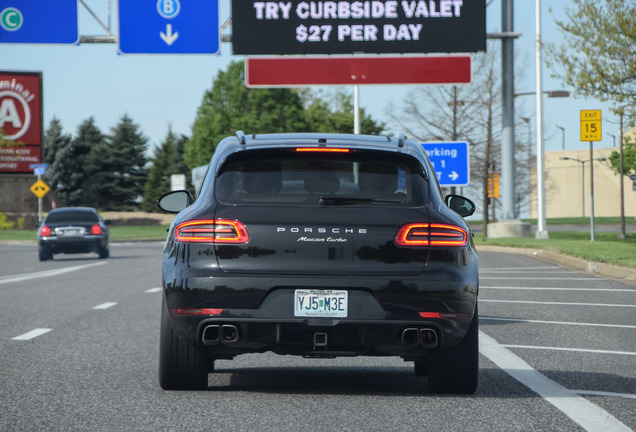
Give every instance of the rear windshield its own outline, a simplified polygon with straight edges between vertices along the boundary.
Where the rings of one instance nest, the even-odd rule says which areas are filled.
[[[215,195],[220,202],[228,204],[333,205],[354,205],[359,204],[412,206],[423,205],[426,200],[426,181],[422,174],[422,168],[417,160],[407,155],[374,151],[354,151],[345,154],[317,153],[298,153],[292,150],[278,151],[244,151],[234,155],[222,167],[215,182]]]
[[[68,212],[59,212],[51,213],[47,216],[46,221],[48,223],[54,223],[77,222],[86,222],[95,223],[99,221],[98,217],[95,213],[82,211],[72,211]]]

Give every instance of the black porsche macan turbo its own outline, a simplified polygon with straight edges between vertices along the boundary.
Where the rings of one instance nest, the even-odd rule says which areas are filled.
[[[428,391],[440,393],[474,393],[478,381],[478,261],[469,227],[462,217],[474,213],[474,203],[456,194],[443,198],[433,169],[420,143],[405,138],[336,134],[294,134],[246,135],[240,132],[219,142],[195,201],[187,191],[174,191],[159,198],[158,206],[165,211],[179,212],[170,228],[163,255],[163,280],[164,296],[161,325],[159,380],[163,389],[205,389],[216,359],[231,359],[239,354],[267,352],[322,358],[342,356],[397,356],[414,363],[415,374],[428,376]]]

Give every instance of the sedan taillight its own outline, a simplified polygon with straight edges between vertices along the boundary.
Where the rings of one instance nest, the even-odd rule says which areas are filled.
[[[47,237],[51,236],[51,229],[49,226],[43,225],[45,226],[42,226],[39,233],[41,237]]]
[[[404,225],[398,232],[395,238],[395,243],[400,246],[415,247],[433,246],[446,247],[452,246],[459,247],[467,245],[468,241],[468,233],[464,228],[452,225],[442,224],[417,223]]]
[[[91,226],[90,233],[92,235],[98,235],[102,234],[102,230],[99,224],[95,224]]]
[[[179,224],[175,230],[175,239],[180,242],[195,242],[225,244],[243,244],[248,242],[249,236],[246,227],[241,222],[237,221],[220,219],[214,220],[199,220],[189,221]]]

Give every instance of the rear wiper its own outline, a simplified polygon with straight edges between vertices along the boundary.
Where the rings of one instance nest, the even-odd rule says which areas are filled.
[[[382,203],[399,204],[401,201],[391,200],[382,200],[366,198],[358,198],[336,197],[320,197],[319,202],[320,205],[342,205],[359,204]]]

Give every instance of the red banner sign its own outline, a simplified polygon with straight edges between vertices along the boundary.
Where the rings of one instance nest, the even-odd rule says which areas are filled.
[[[0,72],[0,173],[13,172],[32,172],[28,165],[41,162],[42,126],[42,73]]]
[[[471,56],[437,56],[415,57],[406,56],[394,57],[293,57],[289,56],[271,57],[246,57],[246,86],[251,87],[294,87],[310,85],[419,84],[459,84],[471,82]]]

